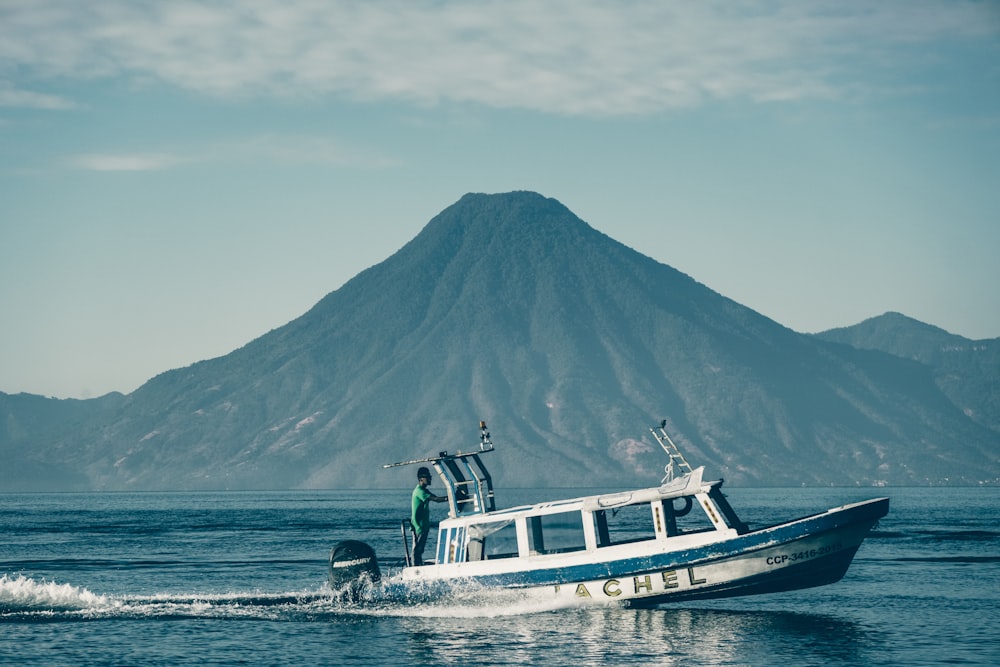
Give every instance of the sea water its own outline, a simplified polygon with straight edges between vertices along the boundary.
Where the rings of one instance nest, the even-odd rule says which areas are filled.
[[[536,665],[887,665],[1000,665],[1000,488],[779,489],[728,489],[728,497],[745,522],[759,527],[866,498],[890,496],[890,512],[864,542],[845,578],[834,585],[780,594],[666,605],[652,609],[555,607],[519,592],[458,585],[443,597],[393,585],[370,591],[358,602],[341,600],[326,585],[327,561],[333,542],[360,538],[375,547],[384,575],[402,566],[401,520],[407,513],[410,490],[243,493],[0,494],[0,663],[16,665]],[[498,492],[498,506],[589,493],[581,490]]]

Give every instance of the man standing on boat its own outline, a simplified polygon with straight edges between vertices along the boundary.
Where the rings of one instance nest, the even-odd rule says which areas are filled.
[[[439,502],[447,502],[447,497],[434,495],[429,489],[431,482],[431,474],[428,468],[420,467],[417,472],[418,482],[412,493],[412,500],[411,523],[415,536],[413,550],[413,566],[422,565],[422,557],[430,527],[430,514],[429,505],[430,501]]]

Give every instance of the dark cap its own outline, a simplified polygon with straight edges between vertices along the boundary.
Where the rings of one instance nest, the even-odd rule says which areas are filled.
[[[417,472],[417,479],[424,478],[431,479],[431,473],[427,467],[420,467]]]

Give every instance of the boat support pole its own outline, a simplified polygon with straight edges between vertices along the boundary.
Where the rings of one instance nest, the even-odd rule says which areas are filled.
[[[401,534],[403,542],[404,550],[405,563],[408,568],[412,565],[412,558],[410,550],[409,541],[407,535],[407,527],[408,521],[401,521]]]

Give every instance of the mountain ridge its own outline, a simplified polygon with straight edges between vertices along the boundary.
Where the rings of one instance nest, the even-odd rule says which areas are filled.
[[[899,357],[914,360],[932,369],[935,383],[970,419],[996,432],[1000,432],[1000,338],[976,340],[953,334],[933,325],[923,323],[899,313],[891,311],[852,326],[834,329],[816,334],[820,339],[847,344],[859,349],[878,350]]]
[[[33,460],[57,462],[95,489],[320,488],[399,485],[400,479],[377,464],[475,446],[478,419],[487,419],[505,456],[494,456],[494,474],[511,476],[516,486],[657,482],[664,461],[645,429],[664,416],[688,457],[741,484],[947,483],[938,470],[975,470],[962,484],[1000,476],[992,450],[1000,439],[987,420],[973,420],[953,403],[930,366],[877,349],[858,349],[836,338],[842,334],[800,335],[592,228],[559,202],[528,191],[495,195],[467,194],[429,221],[415,237],[387,259],[357,274],[302,315],[227,355],[160,374],[129,395],[108,400],[73,432],[52,432]],[[6,410],[8,428],[0,434],[0,453],[24,459],[22,447],[40,432],[10,430],[16,411]]]

